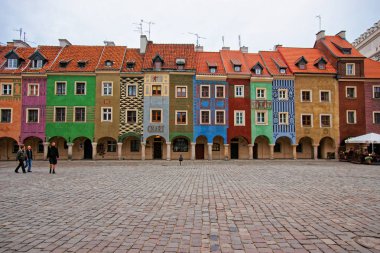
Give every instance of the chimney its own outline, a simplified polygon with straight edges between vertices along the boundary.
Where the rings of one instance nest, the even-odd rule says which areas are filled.
[[[230,50],[230,47],[224,47],[223,45],[222,50]]]
[[[341,31],[340,32],[335,35],[338,36],[343,39],[345,40],[346,38],[346,31],[343,30]]]
[[[66,39],[59,39],[60,48],[61,47],[63,47],[73,45]]]
[[[115,43],[112,41],[104,41],[105,46],[115,46]]]
[[[244,46],[242,46],[241,48],[240,46],[240,51],[243,53],[248,53],[248,47]]]
[[[203,46],[197,45],[199,46],[195,46],[195,52],[203,52]]]
[[[30,46],[29,44],[21,40],[13,40],[13,42],[8,42],[7,45],[17,47],[29,48]]]
[[[140,53],[143,54],[146,52],[146,49],[148,42],[146,35],[141,35],[140,38]]]
[[[284,45],[279,44],[275,44],[277,45],[274,45],[273,50],[276,51],[278,51],[276,50]]]
[[[14,47],[14,42],[13,41],[11,42],[7,42],[7,46],[11,46]]]
[[[316,35],[316,39],[317,41],[325,37],[325,30],[323,30],[319,31]]]

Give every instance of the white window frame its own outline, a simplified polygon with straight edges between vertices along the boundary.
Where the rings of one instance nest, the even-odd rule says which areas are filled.
[[[18,67],[18,59],[7,59],[7,67],[5,68],[10,69],[17,69]],[[15,65],[17,66],[14,66],[14,64],[10,64],[11,62],[13,63],[17,63]]]
[[[32,60],[32,69],[41,69],[43,66],[43,60]],[[35,63],[36,61],[36,65]]]
[[[186,110],[175,110],[175,125],[181,125],[179,126],[183,125],[182,126],[188,125],[188,111]],[[180,112],[185,112],[186,114],[186,122],[185,124],[181,123],[178,123],[177,118],[177,113]]]
[[[39,96],[39,83],[28,83],[27,88],[27,96]],[[37,95],[32,95],[31,92],[31,86],[37,86]]]
[[[350,99],[354,99],[357,98],[357,87],[355,86],[346,86],[345,88],[346,98]],[[349,97],[348,94],[348,90],[349,88],[353,88],[354,90],[354,97]]]
[[[301,102],[310,103],[313,101],[312,96],[312,90],[300,90],[300,100]],[[304,101],[302,97],[302,92],[310,92],[310,101]]]
[[[245,110],[234,110],[234,126],[245,126]],[[242,123],[238,123],[237,120],[237,116],[238,112],[239,114],[242,113]]]
[[[256,110],[255,113],[255,121],[256,125],[268,125],[268,111],[264,110]],[[258,116],[257,118],[258,114],[257,116],[258,113],[264,113],[264,122],[258,122]]]
[[[0,124],[9,124],[13,123],[13,108],[9,108],[5,107],[4,108],[0,108]],[[10,110],[11,112],[11,118],[10,122],[1,122],[2,114],[2,110]]]
[[[26,117],[25,122],[31,124],[35,124],[40,123],[40,108],[26,108]],[[37,110],[37,122],[29,122],[29,111],[31,111],[32,110]]]
[[[278,89],[278,100],[288,100],[288,89],[284,89],[282,88],[283,89]],[[284,92],[284,94],[286,96],[282,97],[281,96],[281,92]]]
[[[380,88],[380,85],[373,85],[372,88],[372,97],[375,99],[380,99],[380,96],[379,98],[375,98],[375,88]]]
[[[177,85],[176,87],[175,85],[175,98],[179,98],[180,99],[184,98],[188,98],[188,87],[186,86],[181,85]],[[177,88],[184,88],[186,89],[186,93],[184,97],[178,97],[177,94]]]
[[[357,124],[357,121],[356,110],[346,110],[346,123],[349,124]],[[354,122],[352,123],[348,121],[349,117],[348,118],[349,112],[353,112],[354,114]]]
[[[256,99],[259,100],[265,100],[267,97],[267,90],[266,88],[258,87],[256,89]],[[264,91],[263,94],[265,96],[261,97],[258,97],[258,92],[259,90],[263,90]]]
[[[86,123],[87,121],[87,107],[85,106],[74,106],[73,109],[73,122],[82,123]],[[84,108],[85,110],[85,120],[83,121],[76,121],[75,118],[76,111],[75,113],[76,108]]]
[[[313,128],[313,114],[304,113],[306,114],[301,114],[300,117],[301,117],[300,119],[300,123],[301,127],[306,128]],[[304,116],[312,116],[310,117],[311,123],[310,121],[311,125],[309,126],[304,126],[303,123],[302,117]]]
[[[225,110],[215,110],[215,116],[214,114],[215,118],[214,116],[215,120],[215,125],[225,125],[226,119],[226,114]],[[217,112],[223,112],[223,123],[217,123]]]
[[[67,95],[67,82],[65,81],[56,81],[55,84],[55,92],[54,90],[55,94],[56,95],[60,96]],[[63,94],[57,94],[57,84],[60,83],[64,83],[65,85],[65,93]]]
[[[255,71],[256,76],[257,75],[261,75],[262,73],[262,72],[261,68],[258,68],[258,67],[254,69]]]
[[[244,91],[245,93],[244,89],[244,85],[234,85],[234,97],[243,98],[244,96]],[[241,95],[239,95],[238,96],[237,91],[240,87],[241,89]]]
[[[1,83],[1,96],[13,96],[13,83]],[[5,94],[3,93],[4,89],[5,84],[6,85],[10,85],[11,89],[10,90],[10,94]]]
[[[200,98],[210,98],[211,94],[211,90],[210,85],[200,85]],[[202,93],[202,87],[208,87],[209,93],[208,91],[208,96],[203,96]]]
[[[113,120],[113,107],[101,107],[101,122],[112,122]],[[111,118],[110,120],[106,119],[108,120],[104,120],[104,109],[111,109],[110,115],[111,113]],[[108,115],[108,112],[107,113]]]
[[[279,122],[278,120],[279,124],[280,125],[288,125],[289,123],[289,113],[287,112],[279,112],[278,114]],[[285,122],[281,122],[281,115],[285,115]]]
[[[331,128],[332,126],[332,114],[320,114],[319,116],[320,124],[320,128]],[[322,116],[329,116],[330,118],[330,126],[322,126]]]
[[[212,120],[211,119],[211,111],[209,110],[200,110],[200,121],[199,121],[201,125],[210,125]],[[202,122],[202,112],[208,112],[209,118],[209,122],[205,123]]]
[[[138,110],[136,109],[126,109],[125,112],[125,123],[132,125],[136,125],[138,122]],[[128,120],[128,113],[129,111],[133,111],[136,112],[136,122],[134,123],[129,123]]]
[[[54,106],[54,113],[53,118],[54,116],[53,120],[54,118],[53,122],[62,123],[68,122],[67,121],[67,106]],[[65,120],[63,121],[56,121],[56,108],[64,108],[65,110]]]
[[[111,81],[102,81],[102,90],[101,92],[102,96],[113,96],[113,82]],[[111,92],[110,94],[105,94],[104,92],[105,84],[110,84]],[[109,89],[109,85],[107,89],[108,91]]]
[[[163,109],[161,108],[150,108],[150,123],[155,124],[159,124],[163,122]],[[157,110],[161,111],[161,121],[159,122],[153,122],[152,119],[153,114],[152,113],[153,110]]]
[[[242,66],[240,65],[234,65],[234,72],[241,72],[242,70]]]
[[[81,96],[83,96],[87,94],[87,82],[85,81],[75,81],[75,86],[74,95]],[[78,83],[84,83],[84,94],[77,94],[77,87]],[[67,94],[67,91],[66,92]]]
[[[223,85],[215,85],[215,98],[219,99],[224,98],[225,98],[225,86]],[[217,97],[217,89],[218,87],[222,87],[223,89],[223,96],[221,97]]]
[[[373,111],[373,124],[378,124],[376,123],[375,122],[375,114],[380,114],[380,111]]]
[[[346,63],[346,75],[349,76],[355,76],[355,64],[353,63]],[[348,66],[351,65],[352,67],[352,73],[348,73]]]
[[[137,97],[138,95],[138,88],[137,84],[127,84],[126,96],[129,97]],[[136,95],[129,95],[129,87],[135,87]],[[152,88],[152,94],[150,95],[153,95],[153,90]],[[159,95],[155,95],[153,96],[157,96]],[[162,94],[162,89],[161,92]],[[156,85],[155,83],[154,85]]]
[[[209,67],[209,72],[213,74],[217,72],[217,68],[215,67]]]
[[[284,68],[279,68],[279,73],[282,74],[286,74],[286,69]]]
[[[331,101],[331,91],[329,90],[320,90],[319,93],[319,99],[321,103],[330,103]],[[327,92],[329,97],[328,96],[329,100],[327,101],[322,101],[322,97],[321,96],[322,92]]]

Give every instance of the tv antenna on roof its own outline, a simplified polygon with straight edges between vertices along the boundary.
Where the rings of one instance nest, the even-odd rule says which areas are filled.
[[[151,25],[154,25],[155,23],[151,21],[147,22],[148,21],[141,20],[141,23],[144,23],[148,25],[148,31],[144,31],[147,32],[148,32],[148,40],[150,40],[151,29]]]
[[[321,15],[318,15],[315,17],[319,19],[319,31],[321,31],[321,18],[322,20]]]
[[[20,29],[14,29],[14,31],[18,31],[19,33],[19,40],[23,39],[22,38],[22,28],[18,28]]]
[[[225,46],[225,42],[224,37],[223,35],[222,38],[223,48]]]
[[[188,33],[196,36],[196,46],[199,46],[199,39],[207,39],[205,37],[201,37],[198,33],[194,33],[188,32]]]
[[[142,29],[143,22],[142,24],[143,20],[140,20],[140,23],[134,23],[132,24],[136,25],[136,30],[133,30],[139,32],[141,36],[143,33],[143,27]]]
[[[238,36],[239,48],[241,48],[241,36],[239,34]]]

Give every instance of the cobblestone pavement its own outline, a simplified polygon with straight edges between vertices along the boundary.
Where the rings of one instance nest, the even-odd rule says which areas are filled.
[[[0,252],[223,252],[380,252],[379,245],[366,248],[358,244],[360,238],[376,240],[380,235],[380,166],[357,165],[332,161],[276,161],[243,161],[193,162],[185,161],[185,165],[180,167],[177,161],[146,161],[95,161],[60,162],[56,175],[49,175],[46,161],[35,162],[32,174],[14,173],[15,162],[0,162]]]

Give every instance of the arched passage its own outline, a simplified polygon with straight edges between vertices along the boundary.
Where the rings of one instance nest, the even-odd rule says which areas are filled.
[[[256,159],[269,159],[270,157],[270,149],[269,142],[270,144],[268,137],[267,137],[263,135],[256,137],[253,148],[253,158]]]
[[[122,140],[122,159],[134,160],[138,160],[141,159],[141,137],[138,136],[134,134],[130,134],[132,135],[125,136]]]
[[[205,159],[207,152],[207,145],[208,141],[206,136],[202,135],[196,138],[195,153],[195,159]]]
[[[114,138],[110,137],[101,137],[97,142],[96,152],[97,154],[96,158],[99,159],[118,159],[117,150],[117,142]]]
[[[300,159],[312,159],[313,157],[313,139],[309,137],[303,137],[299,140],[298,144],[296,148],[297,154],[297,158]]]
[[[164,137],[157,135],[154,136],[151,136],[146,139],[146,158],[149,159],[155,159],[160,160],[168,156],[167,155],[166,141]]]
[[[245,137],[241,136],[236,136],[230,140],[230,145],[231,149],[230,154],[231,159],[249,159],[249,152],[248,141]]]
[[[289,137],[283,136],[281,137],[280,137],[276,140],[274,148],[274,158],[279,159],[289,159],[293,157],[293,152],[292,147],[291,140]]]
[[[55,137],[51,137],[49,140],[50,143],[55,142],[58,150],[60,159],[67,159],[68,157],[68,147],[67,142],[65,138],[60,136],[53,136]]]
[[[212,151],[212,159],[215,160],[222,160],[225,158],[225,154],[224,139],[222,136],[215,136],[213,140]]]
[[[16,154],[19,148],[17,141],[10,137],[3,137],[1,138],[0,139],[0,160],[15,160],[16,158]]]
[[[83,137],[78,137],[73,140],[73,151],[72,158],[75,159],[91,159],[93,158],[92,153],[93,155],[93,149],[91,140],[89,138],[85,137],[81,136]]]
[[[335,145],[335,141],[330,137],[325,137],[320,140],[318,148],[318,158],[323,159],[331,158],[335,158],[335,149],[336,151]]]
[[[25,138],[23,142],[26,147],[31,146],[33,153],[33,159],[36,160],[43,160],[44,158],[44,151],[43,140],[39,138],[34,136],[30,136],[30,137]]]
[[[177,160],[179,159],[179,155],[182,155],[184,159],[189,160],[191,159],[191,153],[190,140],[188,137],[184,136],[177,136],[173,138],[171,142],[172,147],[171,150],[171,157],[172,159]]]

